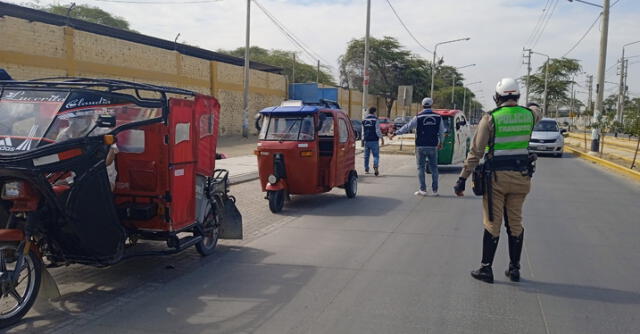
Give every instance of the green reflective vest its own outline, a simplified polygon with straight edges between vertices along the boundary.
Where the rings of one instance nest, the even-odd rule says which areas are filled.
[[[529,109],[519,106],[500,107],[491,113],[494,126],[494,131],[493,150],[487,146],[487,151],[493,151],[493,156],[508,156],[527,155],[529,143],[534,125],[534,118],[533,114]]]

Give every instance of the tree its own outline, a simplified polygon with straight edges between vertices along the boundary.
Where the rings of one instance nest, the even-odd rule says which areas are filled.
[[[389,116],[394,102],[397,98],[398,86],[403,85],[410,85],[414,87],[413,102],[420,102],[422,98],[428,96],[431,82],[431,67],[430,62],[404,49],[396,39],[386,36],[381,39],[370,38],[369,43],[370,50],[369,54],[370,62],[369,74],[370,82],[370,93],[383,96],[387,107],[387,116]],[[457,72],[455,68],[450,66],[442,66],[442,59],[437,63],[438,68],[434,82],[434,106],[440,108],[453,108],[451,101],[451,93],[454,89],[454,103],[457,108],[462,109],[465,88],[461,88],[463,78],[461,74]],[[358,88],[362,87],[363,76],[364,38],[359,39],[352,39],[348,44],[345,53],[339,58],[340,70],[340,85]],[[471,104],[475,95],[467,89],[467,102]],[[451,86],[455,82],[455,88]]]
[[[54,14],[65,16],[69,15],[69,17],[86,21],[124,30],[135,31],[130,28],[130,24],[126,19],[111,14],[97,7],[86,5],[76,5],[69,11],[70,6],[56,5],[41,6],[37,1],[35,2],[28,3],[24,5],[32,8],[42,10]]]
[[[369,72],[370,86],[370,93],[383,96],[387,107],[387,116],[390,115],[393,103],[397,98],[398,85],[410,85],[414,86],[413,98],[415,102],[425,96],[426,88],[430,84],[428,62],[404,49],[395,38],[386,36],[381,39],[370,38],[369,42],[370,50],[369,54],[370,66]],[[348,43],[346,51],[339,59],[341,85],[356,88],[362,87],[363,78],[364,38],[359,39],[353,39]]]
[[[293,78],[293,68],[294,64],[293,59],[294,52],[282,50],[269,50],[255,46],[249,49],[249,56],[250,60],[266,64],[283,68],[285,74],[290,82],[306,83],[307,82],[316,82],[317,74],[317,70],[316,66],[309,65],[298,61],[299,58],[296,59],[295,66],[295,78]],[[332,76],[328,71],[326,67],[321,66],[319,76],[319,83],[333,86],[337,86]],[[217,50],[219,52],[233,56],[244,58],[245,47],[241,47],[233,50]]]
[[[548,106],[555,104],[557,109],[561,106],[565,106],[570,103],[571,97],[570,87],[573,82],[573,76],[581,71],[581,66],[576,59],[562,58],[557,59],[549,59],[547,101]],[[536,100],[541,103],[544,99],[545,77],[545,66],[544,64],[538,68],[536,73],[532,74],[529,78],[529,85],[532,95],[532,99]],[[526,80],[526,76],[521,79]]]

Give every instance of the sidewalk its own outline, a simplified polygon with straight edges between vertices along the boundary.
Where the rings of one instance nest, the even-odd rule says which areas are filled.
[[[257,142],[258,140],[256,135],[251,135],[247,138],[245,138],[240,135],[231,135],[229,136],[225,136],[219,137],[217,145],[217,152],[225,154],[228,158],[235,157],[239,157],[243,156],[252,155],[257,146]]]

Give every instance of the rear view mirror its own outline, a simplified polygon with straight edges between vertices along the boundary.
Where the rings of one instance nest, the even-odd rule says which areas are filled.
[[[116,119],[114,116],[110,115],[103,115],[99,116],[96,122],[96,127],[103,128],[114,128],[116,125]]]
[[[255,121],[254,125],[257,130],[260,131],[261,131],[262,115],[258,113],[258,114],[255,115]]]

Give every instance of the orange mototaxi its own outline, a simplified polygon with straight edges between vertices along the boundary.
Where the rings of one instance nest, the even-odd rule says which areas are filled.
[[[173,254],[194,246],[203,257],[212,254],[219,238],[242,239],[242,218],[229,194],[227,170],[215,169],[215,163],[220,105],[215,98],[176,88],[113,80],[74,78],[55,78],[42,81],[0,80],[0,327],[6,327],[19,321],[30,309],[39,293],[56,284],[45,268],[76,263],[102,267],[136,256]]]
[[[262,190],[266,192],[270,210],[275,213],[282,211],[285,200],[289,195],[316,194],[327,192],[336,187],[344,187],[347,197],[352,198],[356,197],[358,176],[355,167],[355,152],[356,140],[350,119],[335,102],[323,101],[315,105],[304,104],[300,101],[285,101],[281,106],[269,107],[260,111],[256,126],[260,130],[258,146],[256,152]]]

